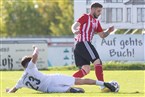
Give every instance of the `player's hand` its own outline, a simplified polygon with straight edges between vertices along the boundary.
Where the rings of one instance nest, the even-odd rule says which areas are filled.
[[[33,54],[36,54],[34,53],[38,54],[39,52],[38,53],[38,48],[34,45],[32,46],[34,51]]]
[[[32,47],[33,49],[37,48],[34,44]]]
[[[38,49],[35,45],[31,46],[33,47],[33,51],[34,50],[32,55],[33,55],[37,54],[38,56],[39,51],[38,53]]]
[[[112,33],[110,32],[114,31],[114,26],[113,26],[109,27],[109,28],[107,32]]]
[[[80,34],[80,30],[77,30],[77,32],[76,30],[74,34],[77,34],[75,35]]]

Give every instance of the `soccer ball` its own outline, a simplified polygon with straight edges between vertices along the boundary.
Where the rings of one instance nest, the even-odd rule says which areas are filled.
[[[118,92],[120,88],[120,87],[117,81],[110,81],[109,83],[115,87],[115,92]]]

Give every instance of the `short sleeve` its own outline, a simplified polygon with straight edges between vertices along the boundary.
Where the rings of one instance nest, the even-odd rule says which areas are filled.
[[[16,89],[20,89],[20,88],[24,87],[22,79],[20,79],[17,83],[15,87]]]
[[[27,69],[31,69],[36,68],[36,64],[33,63],[32,60],[28,63]]]
[[[88,15],[86,14],[84,14],[84,15],[80,17],[77,21],[78,22],[81,24],[82,24],[86,23],[88,19]]]
[[[98,20],[96,31],[97,33],[102,32],[103,32],[103,30],[99,21]]]

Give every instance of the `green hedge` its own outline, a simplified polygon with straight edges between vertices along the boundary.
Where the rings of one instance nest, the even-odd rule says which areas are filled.
[[[107,63],[103,63],[103,69],[106,70],[145,70],[145,63],[132,63],[118,62],[105,62]],[[52,67],[48,67],[48,69],[42,69],[47,71],[49,70],[54,71],[59,71],[63,70],[61,71],[68,70],[77,70],[78,68],[74,65],[70,65],[72,66],[64,66]],[[94,70],[94,67],[92,63],[91,66],[91,70]],[[12,70],[0,70],[1,71],[10,71]],[[18,70],[14,70],[12,71],[17,71]]]
[[[131,63],[117,62],[108,62],[103,64],[103,69],[106,70],[145,70],[145,63]],[[53,67],[49,67],[48,70],[77,70],[77,66],[76,68],[73,64],[73,66],[67,66]],[[91,70],[94,70],[94,67],[91,63]]]
[[[145,70],[145,64],[143,63],[130,63],[116,62],[109,62],[105,64],[104,64],[103,68],[105,69],[103,70]]]

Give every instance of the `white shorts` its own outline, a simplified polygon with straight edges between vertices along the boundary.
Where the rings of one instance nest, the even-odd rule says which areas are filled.
[[[53,75],[48,75],[49,77],[48,76],[49,79],[47,80],[51,80],[47,90],[47,92],[64,92],[68,91],[69,88],[73,86],[74,86],[75,82],[75,78],[70,76],[58,74],[51,74]]]

